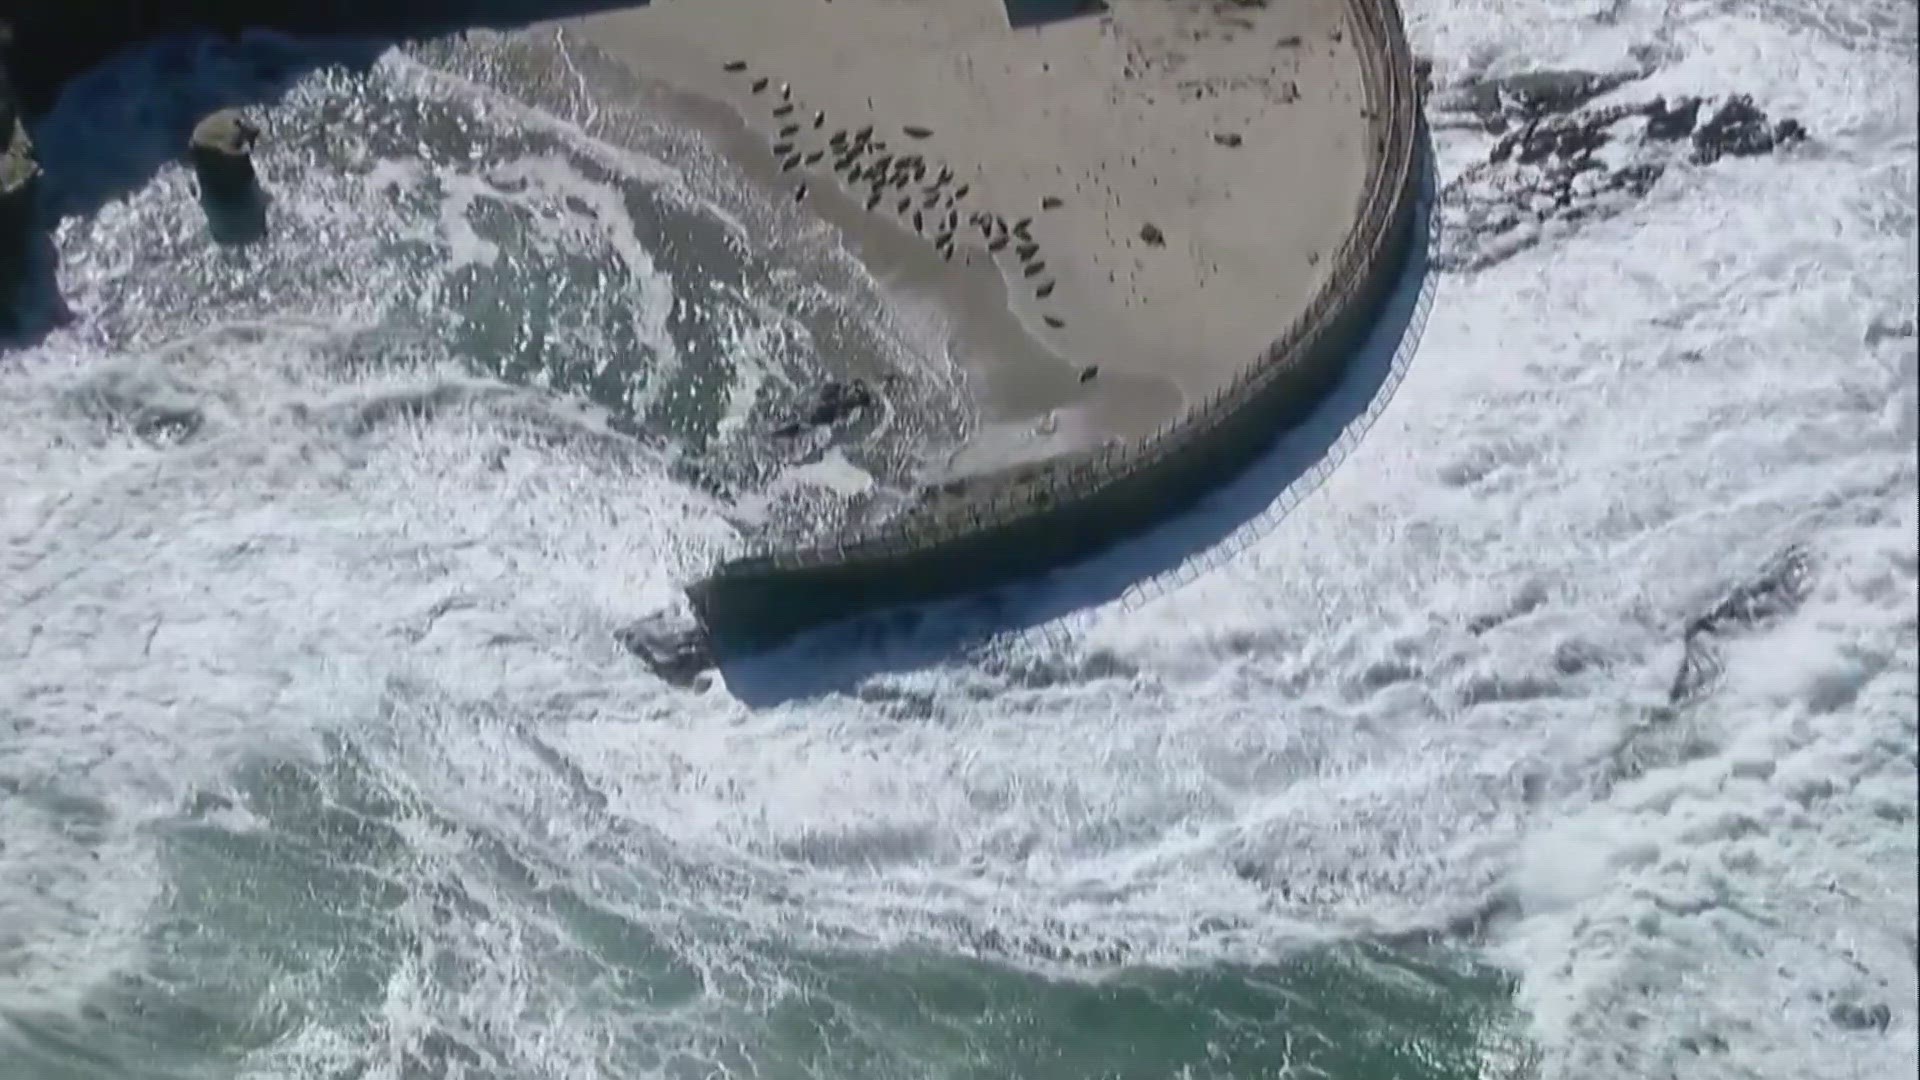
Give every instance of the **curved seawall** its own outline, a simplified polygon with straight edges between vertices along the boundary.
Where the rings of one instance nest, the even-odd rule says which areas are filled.
[[[686,590],[694,610],[720,652],[744,652],[772,647],[800,631],[879,608],[967,594],[1078,561],[1163,522],[1232,478],[1270,447],[1279,434],[1311,411],[1338,380],[1404,268],[1419,182],[1416,155],[1422,105],[1414,65],[1396,0],[1352,0],[1372,143],[1368,180],[1353,227],[1335,256],[1326,283],[1290,326],[1228,385],[1151,437],[1094,454],[1069,457],[975,482],[966,498],[907,513],[872,532],[827,545],[728,560]]]

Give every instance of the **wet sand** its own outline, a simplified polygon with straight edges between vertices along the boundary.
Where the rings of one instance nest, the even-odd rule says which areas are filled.
[[[1307,0],[1262,6],[1211,0],[1113,0],[1110,12],[1011,29],[1001,0],[654,0],[650,5],[555,23],[558,32],[675,89],[679,103],[749,175],[806,205],[838,228],[877,277],[904,296],[936,301],[954,320],[954,351],[985,418],[954,470],[972,472],[1147,433],[1226,383],[1291,322],[1311,299],[1360,206],[1368,169],[1366,105],[1346,0]]]

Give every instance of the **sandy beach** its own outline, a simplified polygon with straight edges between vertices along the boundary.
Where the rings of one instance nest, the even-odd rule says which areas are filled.
[[[721,147],[750,173],[815,207],[890,287],[939,298],[956,317],[955,353],[986,421],[953,466],[969,473],[1145,433],[1226,382],[1287,326],[1317,290],[1360,205],[1368,170],[1366,105],[1347,0],[1270,4],[1229,0],[1113,0],[1108,11],[1015,28],[1000,0],[654,0],[648,5],[555,23],[555,30],[696,101],[722,104],[734,115],[715,127]]]

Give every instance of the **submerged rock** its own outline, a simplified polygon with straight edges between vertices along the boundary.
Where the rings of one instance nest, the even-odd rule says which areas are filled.
[[[714,665],[707,633],[692,617],[674,610],[648,616],[617,630],[614,638],[629,652],[645,661],[651,670],[664,681],[675,686],[684,687],[692,685],[701,673]]]
[[[1738,584],[1713,606],[1687,622],[1683,637],[1683,658],[1668,693],[1669,704],[1680,705],[1699,697],[1716,681],[1723,669],[1713,639],[1727,631],[1752,626],[1794,611],[1809,593],[1812,581],[1812,562],[1804,549],[1793,545],[1771,558],[1754,577]]]
[[[1643,134],[1646,139],[1658,141],[1671,141],[1691,135],[1697,123],[1702,101],[1699,97],[1683,97],[1677,105],[1669,107],[1664,97],[1656,97],[1646,106],[1647,125]]]
[[[877,402],[872,390],[864,380],[858,378],[848,381],[830,380],[823,385],[801,415],[777,428],[775,433],[783,437],[797,436],[809,427],[824,427],[838,424],[862,410],[870,408]]]

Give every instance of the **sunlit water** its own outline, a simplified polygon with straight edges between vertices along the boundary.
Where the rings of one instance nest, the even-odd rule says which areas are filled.
[[[1445,276],[1406,381],[1372,431],[1313,498],[1224,566],[1139,608],[1099,608],[975,659],[868,677],[847,691],[749,711],[721,683],[683,692],[659,684],[612,640],[779,506],[898,479],[933,432],[954,432],[950,374],[901,361],[925,342],[792,208],[758,205],[683,136],[619,114],[576,68],[497,94],[534,52],[451,50],[308,72],[285,46],[153,49],[99,72],[41,126],[49,163],[134,160],[235,80],[290,80],[270,114],[270,240],[217,247],[178,164],[69,197],[56,248],[72,323],[0,359],[0,1074],[27,1077],[1891,1077],[1915,1070],[1915,178],[1913,13],[1896,5],[1572,8],[1454,3],[1409,12],[1438,75],[1655,62],[1638,94],[1747,91],[1815,133],[1793,154],[1672,171],[1641,206],[1474,274]],[[900,378],[874,446],[754,450],[826,355]],[[1719,636],[1720,677],[1688,704],[1668,705],[1686,623],[1793,544],[1809,554],[1810,589],[1796,609]],[[1482,135],[1436,132],[1441,177],[1486,150]]]

